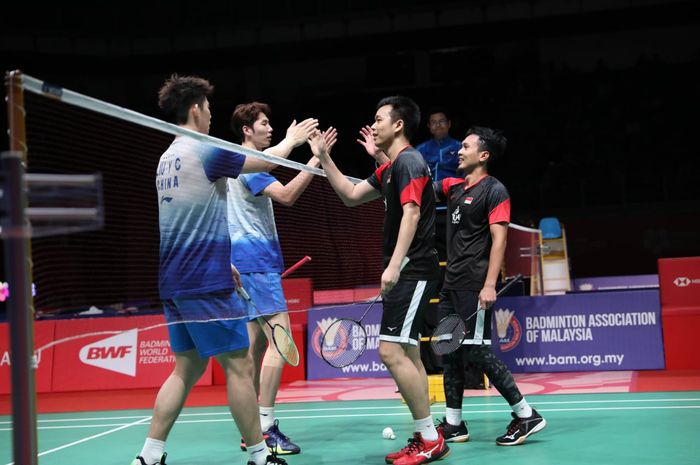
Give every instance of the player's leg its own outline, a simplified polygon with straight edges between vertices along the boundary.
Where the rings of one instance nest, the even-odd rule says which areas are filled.
[[[446,413],[440,424],[446,442],[466,442],[470,437],[465,423],[462,418],[462,406],[465,377],[465,371],[464,350],[460,347],[455,351],[443,356],[443,383],[446,401]],[[442,318],[450,314],[456,313],[455,304],[459,304],[458,297],[454,291],[443,290],[440,294],[440,301],[438,309],[439,318]]]
[[[543,429],[546,425],[546,420],[539,415],[536,410],[530,406],[522,395],[510,371],[504,363],[494,354],[489,345],[475,345],[467,348],[467,359],[473,363],[488,376],[489,380],[513,409],[512,415],[513,419],[509,425],[505,434],[497,438],[496,442],[500,445],[517,445],[525,441],[527,437]]]
[[[207,368],[208,358],[200,356],[186,323],[182,323],[183,313],[187,315],[188,307],[187,302],[169,300],[164,302],[164,311],[166,319],[171,324],[168,328],[170,345],[175,357],[175,366],[171,374],[162,385],[157,395],[148,435],[143,447],[133,464],[138,465],[150,465],[164,462],[164,450],[167,437],[178,416],[191,389]]]
[[[434,293],[437,283],[432,281],[399,280],[395,287],[384,296],[383,303],[384,307],[380,332],[379,354],[396,383],[412,414],[414,421],[414,437],[409,440],[408,446],[395,453],[386,455],[386,461],[398,465],[415,465],[435,460],[448,454],[449,450],[440,434],[436,429],[430,414],[430,410],[426,372],[420,357],[419,345],[420,336],[419,332],[423,325],[423,315],[431,295]]]
[[[271,328],[263,321],[256,321],[249,322],[249,335],[251,335],[251,349],[254,359],[256,374],[256,391],[259,395],[259,401],[260,423],[269,447],[280,455],[295,454],[301,453],[300,447],[293,443],[279,428],[279,423],[275,418],[274,406],[282,375],[285,362],[274,345]],[[279,324],[288,330],[290,326],[285,299],[282,290],[280,274],[274,273],[250,273],[242,276],[244,286],[250,295],[259,314],[264,316],[271,325]]]

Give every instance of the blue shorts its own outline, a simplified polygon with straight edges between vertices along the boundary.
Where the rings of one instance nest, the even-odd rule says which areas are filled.
[[[226,291],[193,297],[168,299],[163,304],[167,323],[178,323],[168,325],[168,330],[171,348],[172,352],[183,352],[196,349],[200,356],[205,358],[222,353],[245,349],[249,347],[246,312],[240,299],[230,291]],[[219,318],[229,318],[224,320],[214,321],[205,321]]]
[[[249,305],[248,314],[251,321],[261,315],[270,315],[285,312],[287,312],[286,301],[282,289],[280,273],[241,273],[241,279],[243,286],[251,297],[254,306]]]

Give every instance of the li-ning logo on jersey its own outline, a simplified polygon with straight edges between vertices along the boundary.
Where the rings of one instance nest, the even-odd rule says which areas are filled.
[[[452,212],[451,216],[452,220],[452,224],[459,224],[461,219],[461,213],[459,207],[456,207],[454,211]]]
[[[120,373],[134,377],[136,373],[137,330],[133,329],[90,344],[81,348],[79,355],[79,360],[85,364]]]

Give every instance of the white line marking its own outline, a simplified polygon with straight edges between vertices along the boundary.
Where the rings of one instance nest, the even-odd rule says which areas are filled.
[[[107,431],[83,438],[79,440],[45,451],[38,453],[37,456],[40,457],[46,455],[92,440],[130,427],[135,425],[142,424],[146,421],[150,420],[150,416],[137,421],[124,425],[118,427]],[[13,465],[15,462],[11,462],[5,465]]]
[[[555,405],[609,403],[664,402],[699,402],[700,398],[665,398],[663,399],[641,399],[595,400],[567,401],[532,401],[531,403],[536,407],[540,405]],[[376,407],[372,406],[362,407],[314,408],[292,409],[276,410],[277,414],[319,412],[344,411],[380,410],[407,409],[405,405],[393,406]],[[38,419],[38,424],[44,423],[67,422],[97,421],[126,420],[143,418],[143,415],[134,415],[130,416],[95,417],[75,418],[53,419]],[[230,416],[229,410],[223,410],[219,412],[183,413],[179,417],[214,416]],[[487,404],[465,403],[462,407],[493,407],[493,404]],[[12,423],[11,421],[0,421],[0,425],[8,425]],[[439,402],[433,405],[441,406],[445,402]],[[500,397],[498,404],[504,404]]]
[[[608,411],[625,410],[641,411],[648,410],[700,409],[700,405],[683,405],[681,406],[631,406],[609,407],[565,408],[539,409],[540,412]],[[281,420],[290,420],[326,418],[362,418],[396,416],[404,416],[411,415],[406,406],[403,406],[404,412],[390,413],[365,413],[334,415],[313,415],[291,416],[278,416],[277,418]],[[93,425],[81,425],[47,426],[38,427],[39,430],[66,429],[94,428],[112,426],[118,426],[120,425],[98,424]],[[222,418],[220,419],[178,420],[176,424],[188,424],[211,423],[231,422],[232,418]],[[463,414],[472,414],[508,413],[512,410],[506,409],[498,409],[496,410],[466,410]],[[124,428],[141,424],[151,417],[147,417],[135,422],[123,425],[115,429],[86,439],[87,440],[117,431]],[[443,410],[433,410],[430,414],[440,414]],[[11,431],[11,428],[0,428],[0,431]]]

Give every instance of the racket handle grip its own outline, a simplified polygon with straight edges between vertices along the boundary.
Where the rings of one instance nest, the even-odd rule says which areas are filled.
[[[238,286],[237,288],[236,286],[236,291],[244,300],[249,301],[251,300],[251,298],[249,294],[247,292],[242,286]]]

